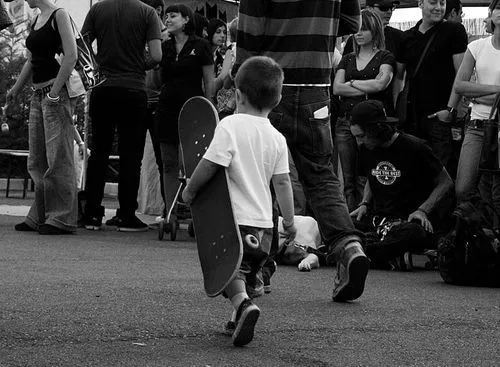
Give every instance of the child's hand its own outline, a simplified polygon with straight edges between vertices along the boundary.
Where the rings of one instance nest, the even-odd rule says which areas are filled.
[[[182,198],[185,204],[190,205],[192,202],[195,196],[195,194],[187,187],[183,190],[182,194]]]
[[[285,244],[287,244],[291,242],[295,239],[297,231],[293,221],[289,222],[291,223],[286,223],[284,219],[283,222],[283,227],[285,236]]]

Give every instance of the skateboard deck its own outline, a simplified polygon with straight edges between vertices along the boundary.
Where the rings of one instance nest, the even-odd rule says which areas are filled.
[[[204,280],[204,287],[208,296],[213,297],[219,295],[234,278],[240,266],[243,255],[243,247],[240,232],[234,216],[228,185],[226,169],[220,169],[213,178],[197,195],[191,204],[191,211],[199,256]],[[186,102],[181,110],[179,117],[179,135],[182,153],[185,177],[189,179],[208,147],[213,137],[218,120],[217,111],[209,100],[203,97],[193,97]]]

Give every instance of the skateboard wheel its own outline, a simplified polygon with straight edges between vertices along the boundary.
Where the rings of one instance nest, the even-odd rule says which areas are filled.
[[[163,240],[164,236],[165,226],[163,221],[159,223],[158,238],[160,241]]]
[[[188,232],[189,236],[193,238],[195,237],[194,226],[193,222],[191,221],[188,226]]]
[[[170,237],[171,241],[175,241],[176,240],[177,230],[178,225],[177,221],[174,220],[169,223]]]
[[[247,234],[245,237],[245,241],[248,246],[254,249],[257,249],[259,245],[259,242],[255,236],[250,234]]]

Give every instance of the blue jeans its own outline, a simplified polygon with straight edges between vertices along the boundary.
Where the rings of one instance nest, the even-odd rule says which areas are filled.
[[[483,129],[466,127],[463,144],[461,149],[455,186],[456,196],[459,201],[465,200],[471,195],[479,193],[485,202],[492,203],[496,211],[500,213],[500,175],[489,173],[480,173],[479,166],[483,141]]]
[[[364,184],[366,183],[366,179],[361,178],[358,174],[358,147],[355,139],[350,130],[350,122],[345,118],[338,118],[335,128],[335,145],[337,149],[342,170],[344,186],[344,195],[349,211],[355,210],[361,201],[363,196]]]
[[[306,195],[310,202],[313,213],[317,221],[325,244],[330,250],[338,253],[347,243],[361,240],[355,229],[351,219],[343,196],[340,189],[340,182],[333,171],[331,163],[333,151],[333,143],[331,133],[330,116],[318,119],[314,117],[314,112],[326,106],[329,110],[330,102],[328,87],[292,87],[284,86],[282,93],[282,100],[269,116],[272,123],[285,137],[291,154]]]
[[[40,93],[34,93],[31,99],[29,122],[29,147],[28,170],[35,184],[35,198],[26,219],[27,223],[33,228],[38,228],[41,224],[45,223],[67,231],[75,231],[77,218],[77,187],[73,152],[74,130],[72,116],[72,110],[67,91],[64,87],[60,92],[60,101],[55,103],[47,100],[46,96]]]

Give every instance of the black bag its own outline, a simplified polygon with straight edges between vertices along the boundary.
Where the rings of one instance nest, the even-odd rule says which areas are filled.
[[[479,165],[479,169],[485,171],[496,172],[500,172],[499,139],[499,132],[500,116],[498,112],[498,108],[500,101],[500,93],[498,93],[495,101],[492,107],[488,120],[484,122],[483,133],[483,141]]]
[[[72,26],[75,34],[78,55],[75,69],[78,73],[86,91],[103,83],[105,79],[99,71],[99,68],[92,48],[90,44],[80,32],[72,18],[71,19]]]
[[[415,78],[419,71],[425,56],[431,45],[438,31],[435,31],[428,40],[426,45],[421,55],[414,72],[412,76],[408,75],[406,79],[405,86],[398,96],[396,102],[395,111],[395,115],[398,119],[401,126],[405,124],[408,118],[410,113],[413,114],[412,119],[415,119],[415,112],[414,107],[411,102],[410,93],[410,89],[411,81]],[[417,123],[414,120],[413,123]]]
[[[479,204],[469,200],[458,205],[452,216],[454,223],[452,230],[438,241],[438,266],[441,277],[446,283],[458,285],[500,287],[500,255],[498,247],[500,236],[492,230],[492,235],[488,236],[482,227],[480,212],[478,208]]]

